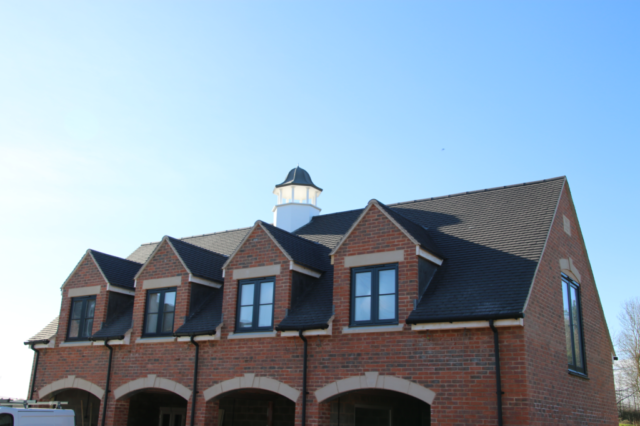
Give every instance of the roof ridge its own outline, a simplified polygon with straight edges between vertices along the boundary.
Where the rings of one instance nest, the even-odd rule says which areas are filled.
[[[207,251],[209,253],[217,255],[226,258],[228,258],[228,256],[222,254],[202,247],[193,244],[170,236],[166,236],[169,240],[173,240],[187,245],[196,249]]]
[[[538,184],[562,179],[566,179],[566,176],[559,176],[557,177],[515,184],[495,187],[477,190],[463,192],[445,195],[441,196],[418,199],[410,201],[399,202],[385,205],[389,206],[396,206],[405,204],[409,204],[417,202],[448,198],[459,196],[492,191],[511,188],[530,185],[534,184]]]
[[[103,255],[118,259],[119,260],[125,261],[137,264],[138,265],[143,265],[143,263],[137,262],[129,259],[123,258],[113,255],[102,252],[92,249],[87,249],[93,253],[97,253]]]
[[[319,243],[316,242],[305,238],[301,236],[297,235],[283,229],[277,227],[277,226],[270,224],[266,224],[278,230],[286,233],[290,235],[308,243],[315,244],[313,245],[324,247],[324,246]],[[262,221],[261,222],[265,224],[267,223],[263,221]]]
[[[247,227],[232,229],[230,229],[222,231],[215,232],[195,235],[178,238],[173,238],[176,239],[183,240],[189,238],[193,238],[206,236],[220,234],[237,231],[242,230],[249,229],[252,227],[250,226],[251,227]],[[142,246],[154,244],[158,244],[162,241],[158,241],[139,244]]]

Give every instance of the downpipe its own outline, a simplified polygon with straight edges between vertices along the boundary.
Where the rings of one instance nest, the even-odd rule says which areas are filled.
[[[101,425],[104,426],[106,419],[106,411],[108,399],[110,391],[110,375],[111,371],[112,363],[113,348],[108,344],[108,339],[103,343],[109,350],[109,356],[107,374],[106,383],[106,387],[104,396],[103,409]]]
[[[30,345],[30,347],[35,353],[35,358],[33,375],[32,379],[29,394],[29,398],[27,399],[33,399],[34,390],[35,390],[36,377],[39,359],[39,352],[36,348],[35,350],[35,345]]]
[[[304,344],[303,361],[303,381],[302,392],[303,396],[302,405],[302,419],[301,426],[306,426],[306,409],[307,387],[307,353],[308,341],[303,335],[304,330],[299,330],[299,337],[303,340]]]
[[[195,347],[194,373],[193,386],[193,397],[191,409],[191,418],[190,425],[194,426],[195,422],[195,411],[197,392],[198,363],[199,357],[199,347],[198,343],[194,340],[196,336],[191,334],[190,341]]]
[[[502,399],[501,379],[500,362],[499,342],[499,338],[497,329],[494,324],[494,320],[492,319],[488,321],[491,329],[492,329],[494,338],[495,369],[496,373],[497,403],[498,426],[503,426]]]

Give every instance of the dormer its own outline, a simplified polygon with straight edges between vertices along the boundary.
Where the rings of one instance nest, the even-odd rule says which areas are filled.
[[[275,186],[273,193],[277,196],[277,205],[273,208],[274,218],[274,226],[290,232],[292,232],[308,223],[312,218],[320,213],[321,209],[317,207],[317,199],[322,192],[322,189],[316,186],[313,182],[308,172],[298,166],[290,171],[283,182]]]

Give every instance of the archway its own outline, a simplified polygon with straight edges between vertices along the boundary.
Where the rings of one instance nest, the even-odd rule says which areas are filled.
[[[38,391],[38,396],[41,401],[63,401],[68,403],[62,408],[75,410],[75,426],[97,426],[98,419],[101,400],[104,395],[104,390],[95,384],[81,378],[74,376],[69,376],[65,378],[51,383],[45,386]]]
[[[435,397],[435,393],[429,389],[410,381],[393,376],[382,376],[375,372],[369,372],[362,376],[356,376],[334,382],[327,385],[315,392],[316,399],[320,404],[320,410],[321,423],[334,426],[429,426],[431,422],[431,405]]]
[[[209,388],[203,392],[205,400],[208,401],[219,397],[219,396],[228,392],[240,389],[256,389],[263,390],[282,395],[295,403],[298,399],[301,392],[284,383],[274,379],[266,377],[256,377],[255,374],[245,374],[244,376],[231,379],[221,382]]]

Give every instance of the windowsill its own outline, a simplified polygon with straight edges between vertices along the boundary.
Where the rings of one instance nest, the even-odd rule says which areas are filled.
[[[342,328],[342,334],[352,334],[365,333],[388,332],[393,332],[402,331],[404,327],[404,324],[398,324],[396,325],[390,325],[368,326],[346,327]]]
[[[172,336],[165,336],[161,337],[141,337],[137,339],[136,338],[136,343],[159,343],[172,342],[176,340],[176,338]]]
[[[64,347],[83,346],[89,346],[93,344],[93,342],[88,340],[84,341],[66,341],[60,344],[60,347]]]
[[[268,331],[266,332],[245,332],[233,333],[233,332],[228,335],[227,339],[243,339],[258,338],[262,338],[277,337],[277,331]]]
[[[586,374],[579,372],[571,370],[568,370],[568,374],[574,376],[587,380],[591,380],[590,379]]]

